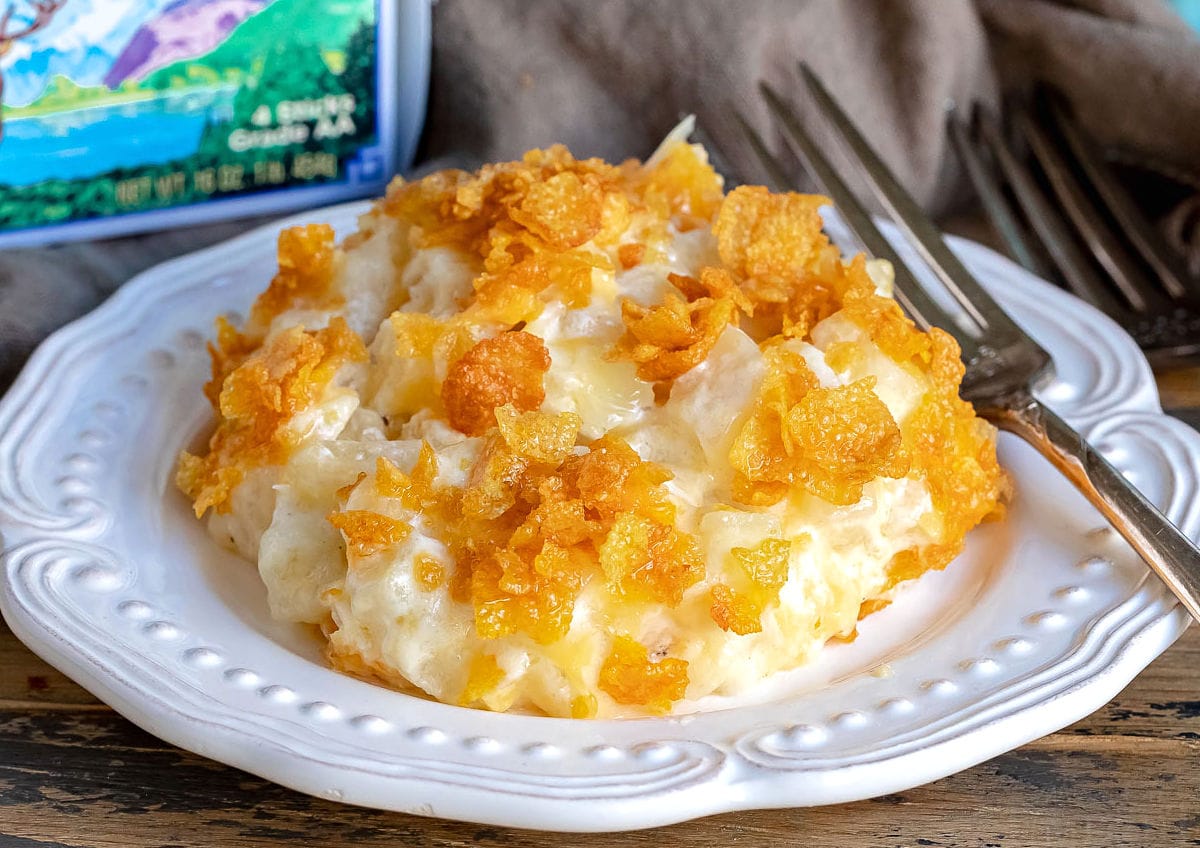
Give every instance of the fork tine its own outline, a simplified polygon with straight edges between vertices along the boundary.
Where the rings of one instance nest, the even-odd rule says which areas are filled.
[[[1002,345],[1022,339],[1024,334],[966,269],[949,249],[938,230],[915,201],[889,171],[818,78],[805,63],[800,63],[800,69],[808,88],[828,123],[833,127],[842,146],[854,159],[877,197],[889,212],[911,243],[957,301],[986,330],[991,344]]]
[[[694,142],[698,143],[705,149],[711,166],[724,181],[727,190],[744,182],[743,175],[737,171],[723,154],[707,131],[697,122],[692,128],[691,137]],[[686,113],[680,115],[680,122],[688,117]]]
[[[872,221],[871,216],[840,177],[779,95],[766,83],[760,82],[759,86],[773,115],[782,123],[809,171],[827,195],[831,198],[849,227],[872,256],[890,261],[895,271],[895,297],[915,323],[925,328],[938,325],[953,333],[964,351],[976,348],[979,329],[963,320],[964,316],[951,316],[931,299]],[[755,153],[771,159],[760,141]]]
[[[976,109],[976,120],[981,141],[991,152],[994,159],[1021,206],[1030,225],[1050,254],[1072,292],[1110,315],[1122,315],[1127,312],[1115,299],[1093,271],[1087,258],[1077,245],[1067,226],[1037,185],[1032,175],[1014,154],[1003,137],[997,122],[987,109]]]
[[[791,181],[781,163],[770,153],[760,135],[751,125],[740,112],[735,112],[735,118],[746,136],[755,155],[762,166],[767,178],[768,187],[775,192],[787,191]]]
[[[1064,106],[1059,96],[1051,94],[1047,97],[1050,115],[1057,129],[1071,150],[1072,154],[1112,216],[1148,265],[1153,269],[1169,296],[1178,299],[1189,294],[1200,295],[1200,282],[1187,271],[1182,262],[1164,241],[1137,206],[1126,190],[1115,179],[1090,140],[1086,138]]]
[[[1034,158],[1040,165],[1069,220],[1073,223],[1080,237],[1134,311],[1142,313],[1149,311],[1155,299],[1152,283],[1135,265],[1129,255],[1120,245],[1117,235],[1107,227],[1074,176],[1062,155],[1046,134],[1019,105],[1012,108],[1012,119],[1015,130],[1025,139]]]
[[[988,164],[971,143],[969,130],[955,108],[950,108],[947,115],[947,132],[970,181],[974,187],[988,216],[1015,259],[1028,270],[1045,280],[1054,276],[1053,268],[1046,264],[1039,249],[1026,237],[1014,211]]]

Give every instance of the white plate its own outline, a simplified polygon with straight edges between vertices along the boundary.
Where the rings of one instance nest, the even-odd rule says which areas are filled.
[[[581,831],[648,827],[734,809],[829,804],[897,791],[950,774],[1066,725],[1104,704],[1181,633],[1188,620],[1161,585],[1060,476],[1018,441],[1002,438],[1001,456],[1018,489],[1009,519],[973,532],[966,553],[945,572],[922,577],[888,609],[865,620],[855,644],[830,646],[814,666],[772,680],[755,703],[707,702],[707,712],[659,720],[577,721],[478,712],[412,698],[326,669],[315,633],[271,620],[255,568],[214,546],[171,483],[176,453],[204,426],[209,410],[200,390],[209,370],[203,343],[217,313],[246,308],[274,271],[275,226],[145,272],[98,310],[47,340],[0,406],[0,523],[6,548],[0,605],[11,627],[32,649],[143,728],[175,744],[311,794],[380,808],[501,825]],[[1160,412],[1150,369],[1130,339],[1102,315],[976,244],[954,241],[960,256],[1055,356],[1059,379],[1043,395],[1193,537],[1200,529],[1200,435]],[[331,221],[344,235],[364,205],[354,204],[305,214],[295,220]]]

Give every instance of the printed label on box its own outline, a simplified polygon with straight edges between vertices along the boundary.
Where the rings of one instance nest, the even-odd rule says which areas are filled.
[[[13,0],[0,25],[0,232],[162,209],[301,186],[381,184],[388,162],[377,130],[378,20],[375,0]]]

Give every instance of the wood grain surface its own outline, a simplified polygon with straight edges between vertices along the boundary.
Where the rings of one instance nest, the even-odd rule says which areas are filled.
[[[727,814],[660,829],[620,834],[560,835],[456,823],[362,809],[311,798],[167,745],[131,725],[27,650],[0,623],[0,848],[99,846],[230,848],[291,845],[533,848],[537,846],[750,846],[800,845],[809,848],[941,846],[1105,848],[1200,845],[1200,630],[1194,627],[1105,708],[1062,731],[928,786],[868,801],[824,808],[758,811]],[[1158,375],[1165,407],[1200,426],[1200,369]]]

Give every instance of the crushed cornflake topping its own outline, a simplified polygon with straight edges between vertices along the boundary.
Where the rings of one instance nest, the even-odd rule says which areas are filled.
[[[688,662],[668,657],[655,662],[651,660],[645,646],[626,636],[616,636],[611,652],[601,667],[599,677],[599,688],[620,704],[643,705],[656,712],[667,712],[672,703],[684,696],[688,683]]]
[[[452,365],[442,385],[442,399],[449,424],[472,437],[482,435],[495,422],[494,413],[498,407],[509,404],[524,412],[538,410],[545,398],[543,378],[551,363],[550,355],[541,339],[526,332],[512,331],[477,343]]]
[[[326,519],[344,535],[349,551],[355,556],[360,558],[371,557],[404,541],[412,531],[411,525],[399,519],[366,510],[350,510],[329,513]]]
[[[637,374],[641,379],[652,382],[673,380],[704,361],[727,325],[736,321],[738,307],[749,308],[749,303],[736,287],[727,273],[715,268],[705,268],[700,279],[674,274],[668,276],[676,291],[667,291],[662,304],[647,308],[627,298],[622,304],[622,317],[627,331],[612,352],[612,356],[628,358],[637,364]]]
[[[336,257],[335,236],[332,227],[322,224],[311,224],[286,229],[281,232],[278,244],[278,259],[279,269],[266,291],[259,296],[252,308],[250,315],[251,325],[265,330],[276,316],[287,310],[301,306],[309,308],[337,306],[342,302],[341,297],[330,289]]]
[[[787,580],[792,542],[781,539],[768,538],[752,549],[737,547],[731,548],[730,557],[739,567],[731,576],[739,583],[736,588],[725,583],[717,583],[712,586],[710,612],[712,618],[722,629],[743,635],[762,631],[761,618],[768,605],[778,601],[779,590]]]
[[[313,332],[295,326],[272,337],[228,373],[216,401],[220,420],[204,457],[182,453],[176,478],[179,486],[193,501],[197,518],[210,508],[228,512],[230,495],[249,469],[283,463],[300,438],[287,426],[296,415],[314,406],[343,363],[364,361],[368,356],[362,342],[341,317],[335,317],[326,328]]]
[[[254,471],[272,484],[306,445],[357,440],[358,455],[320,502],[320,514],[337,533],[343,578],[319,588],[330,659],[339,668],[396,686],[420,685],[446,702],[501,710],[520,705],[529,663],[554,664],[559,688],[536,704],[556,714],[586,719],[625,708],[655,715],[712,690],[688,691],[708,663],[726,640],[760,640],[798,626],[797,639],[854,639],[856,620],[889,604],[891,587],[953,560],[971,527],[1002,514],[1007,482],[996,459],[994,433],[957,394],[964,370],[955,341],[939,329],[921,333],[876,286],[862,255],[845,261],[821,229],[821,197],[742,186],[726,194],[703,149],[673,134],[648,163],[577,160],[562,146],[530,151],[521,160],[396,182],[340,248],[330,227],[316,223],[280,234],[277,272],[240,329],[219,318],[206,392],[218,420],[206,451],[181,454],[176,480],[199,515],[242,511],[233,495]],[[906,482],[914,485],[926,512],[878,564],[876,581],[825,622],[797,617],[793,591],[799,561],[812,556],[822,528],[780,523],[815,501],[834,511]],[[405,592],[469,616],[470,640],[458,648],[459,668],[443,669],[445,689],[407,676],[347,610],[353,586],[385,565],[409,575]],[[697,472],[707,488],[699,503],[694,481],[640,440],[639,423],[674,414],[677,391],[731,346],[732,338],[758,359],[719,449],[711,428],[658,447],[671,458],[694,437],[697,450],[715,452]],[[715,544],[702,519],[722,510],[735,519],[767,521],[742,544]],[[462,286],[451,289],[432,271],[425,281],[417,260],[462,268]],[[907,382],[910,405],[899,404],[877,376],[895,373]],[[590,367],[625,376],[626,385],[588,384]],[[347,257],[372,251],[384,264],[347,272]],[[379,454],[378,444],[410,443],[405,462]],[[352,331],[381,325],[381,345]]]

